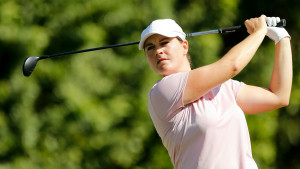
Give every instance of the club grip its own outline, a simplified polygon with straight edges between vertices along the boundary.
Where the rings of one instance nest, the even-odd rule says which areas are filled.
[[[281,19],[279,23],[277,23],[276,27],[285,27],[286,25],[286,20],[285,19]]]
[[[241,30],[246,30],[246,27],[243,25],[238,25],[240,26],[235,26],[223,28],[218,29],[219,33],[223,33],[234,32]],[[285,19],[281,19],[280,22],[277,23],[276,27],[285,27],[286,25],[286,21]]]

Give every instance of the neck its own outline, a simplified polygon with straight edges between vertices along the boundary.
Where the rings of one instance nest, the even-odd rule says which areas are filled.
[[[191,71],[191,67],[189,63],[187,64],[182,63],[184,64],[179,68],[173,71],[166,74],[162,74],[163,77],[173,74],[181,72],[187,72]]]

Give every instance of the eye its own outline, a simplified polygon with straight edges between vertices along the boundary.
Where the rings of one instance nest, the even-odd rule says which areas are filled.
[[[151,45],[147,47],[146,50],[148,51],[154,49],[154,45]]]
[[[169,43],[169,41],[164,41],[159,44],[162,46],[163,46]]]

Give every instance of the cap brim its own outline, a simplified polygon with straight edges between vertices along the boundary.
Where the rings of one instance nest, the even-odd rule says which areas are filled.
[[[142,38],[139,44],[139,50],[143,50],[144,48],[144,44],[147,39],[151,36],[155,34],[159,34],[157,33],[150,33],[146,34],[143,38],[143,40]]]

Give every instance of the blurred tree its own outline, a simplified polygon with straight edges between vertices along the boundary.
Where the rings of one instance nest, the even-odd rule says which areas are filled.
[[[167,153],[154,129],[147,109],[148,91],[159,77],[152,72],[148,65],[143,52],[138,50],[136,46],[131,46],[79,54],[40,61],[32,75],[28,79],[21,74],[21,66],[25,58],[33,54],[38,56],[134,41],[139,39],[141,31],[153,20],[159,18],[171,18],[177,21],[187,33],[241,24],[247,18],[259,15],[264,12],[271,15],[272,10],[268,4],[257,0],[249,2],[236,0],[151,0],[147,1],[139,0],[90,0],[86,1],[78,0],[53,1],[37,0],[28,1],[22,0],[0,0],[0,169],[24,168],[49,169],[103,168],[116,169],[148,169],[153,168],[162,169],[173,168]],[[254,116],[247,116],[252,142],[253,154],[260,168],[285,168],[296,169],[299,165],[299,115],[299,68],[294,67],[295,77],[291,105],[285,109]],[[195,67],[214,62],[235,44],[245,37],[246,33],[239,34],[209,35],[189,39],[191,56]],[[271,74],[274,47],[273,42],[266,40],[249,66],[236,78],[250,84],[267,85]],[[283,2],[278,0],[273,3],[272,8],[276,8],[276,14],[288,20],[288,30],[294,40],[299,36],[298,30],[299,2],[295,0],[283,4],[291,10],[286,11],[281,6]],[[299,47],[293,43],[294,63],[299,63]]]

